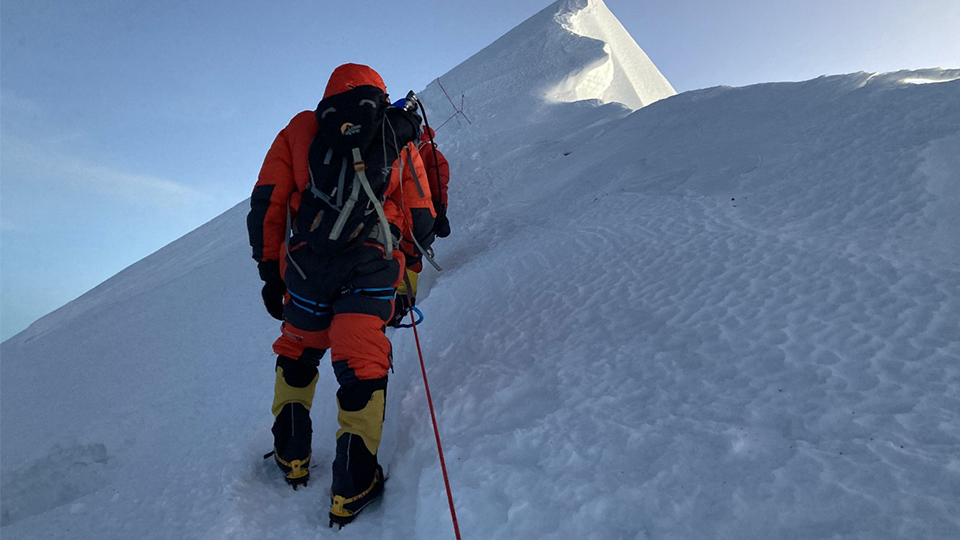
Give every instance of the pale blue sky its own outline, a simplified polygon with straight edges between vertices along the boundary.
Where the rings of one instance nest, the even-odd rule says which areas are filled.
[[[0,337],[5,340],[33,321],[249,196],[268,144],[294,113],[316,105],[330,70],[344,62],[367,63],[380,71],[393,95],[420,89],[550,3],[524,0],[381,2],[260,1],[2,0],[0,7]],[[960,66],[960,0],[811,0],[803,2],[675,0],[667,1],[606,0],[609,7],[678,91],[712,86],[813,78],[821,74]]]

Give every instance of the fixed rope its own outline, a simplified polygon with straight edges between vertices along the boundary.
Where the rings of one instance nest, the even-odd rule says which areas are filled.
[[[455,534],[457,540],[461,540],[460,532],[447,471],[437,422],[429,386],[423,357],[417,329],[417,322],[411,310],[411,319],[418,353],[431,417],[438,450],[439,458],[444,481]]]

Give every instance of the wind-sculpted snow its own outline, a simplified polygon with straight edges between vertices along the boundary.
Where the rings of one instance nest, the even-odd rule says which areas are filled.
[[[927,70],[880,75],[854,74],[801,82],[700,90],[663,99],[632,113],[614,103],[543,103],[528,116],[502,116],[491,104],[508,99],[490,82],[485,119],[440,132],[439,140],[452,165],[450,237],[435,244],[444,273],[424,272],[418,304],[427,315],[420,332],[464,538],[946,539],[960,537],[960,294],[960,175],[960,71]],[[3,538],[438,538],[453,536],[412,334],[393,330],[394,358],[381,459],[390,469],[384,500],[342,531],[327,530],[325,517],[336,420],[332,369],[322,369],[314,410],[314,466],[311,485],[294,493],[262,456],[272,445],[269,429],[276,323],[264,313],[244,231],[245,203],[136,265],[1,346]]]
[[[603,102],[618,102],[635,110],[676,93],[672,87],[607,7],[601,1],[577,0],[567,3],[566,9],[557,16],[564,28],[574,34],[598,40],[603,46],[604,55],[596,62],[572,73],[555,87],[547,92],[547,96],[553,100],[566,102],[593,99]]]
[[[422,96],[436,127],[452,113],[441,85],[459,106],[461,94],[465,91],[470,120],[479,123],[485,130],[510,128],[539,122],[543,107],[550,102],[568,102],[580,100],[596,100],[635,109],[675,94],[674,89],[604,4],[599,0],[560,0],[532,17],[428,86]],[[457,132],[466,122],[458,119],[446,128],[446,132]]]

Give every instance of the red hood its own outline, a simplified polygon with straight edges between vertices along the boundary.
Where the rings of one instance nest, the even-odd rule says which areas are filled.
[[[330,96],[344,92],[356,87],[366,85],[375,86],[386,92],[386,87],[381,77],[376,71],[369,67],[364,65],[348,63],[340,66],[335,69],[331,75],[326,87],[323,97],[325,99]]]

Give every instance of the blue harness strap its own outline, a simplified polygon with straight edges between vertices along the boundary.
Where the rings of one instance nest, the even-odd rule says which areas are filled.
[[[293,305],[316,316],[323,316],[329,314],[331,310],[331,305],[316,302],[298,295],[292,291],[288,290],[288,292],[291,296],[291,301]]]
[[[379,300],[392,300],[395,296],[395,288],[391,287],[380,287],[378,288],[358,288],[351,290],[352,294],[360,294],[367,297]],[[389,291],[390,295],[379,295],[376,293],[384,293]]]

